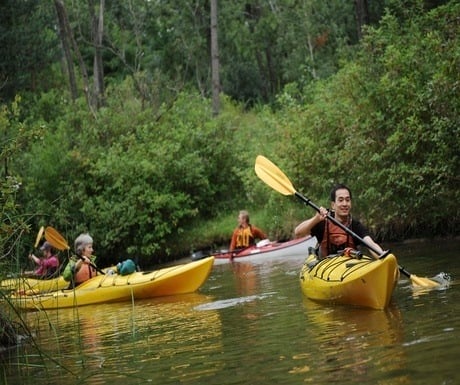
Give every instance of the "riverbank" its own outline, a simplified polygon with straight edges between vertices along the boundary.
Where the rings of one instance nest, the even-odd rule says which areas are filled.
[[[169,261],[183,258],[186,256],[190,256],[192,252],[199,250],[216,250],[228,247],[232,233],[237,224],[237,219],[238,211],[232,213],[226,214],[221,217],[206,222],[198,221],[188,229],[184,230],[172,243],[175,245],[170,256],[162,256]],[[268,235],[271,240],[285,241],[294,238],[294,229],[296,225],[305,219],[308,215],[299,215],[297,210],[297,215],[290,212],[282,218],[277,217],[277,221],[275,223],[272,213],[268,214],[266,208],[250,211],[251,219],[251,223],[263,229]],[[411,228],[410,237],[405,238],[405,235],[410,233],[406,231],[397,234],[392,233],[392,238],[374,238],[380,243],[384,244],[389,243],[391,244],[400,243],[404,244],[421,243],[429,241],[460,240],[459,234],[436,234],[424,235],[428,232],[426,228],[415,230]],[[390,231],[382,231],[381,234],[390,234]],[[415,236],[418,234],[422,236]]]

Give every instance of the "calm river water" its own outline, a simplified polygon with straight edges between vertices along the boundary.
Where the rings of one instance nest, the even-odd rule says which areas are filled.
[[[443,271],[453,277],[448,289],[421,292],[413,289],[409,280],[401,276],[390,307],[386,312],[339,306],[318,305],[304,298],[299,287],[298,275],[303,260],[287,258],[254,263],[244,262],[216,265],[204,286],[195,294],[124,303],[82,307],[78,309],[27,313],[27,323],[36,333],[36,346],[27,345],[3,354],[3,371],[0,383],[33,385],[52,384],[192,384],[351,384],[398,384],[437,385],[460,384],[459,354],[460,323],[459,258],[460,240],[445,242],[420,242],[390,245],[401,265],[415,275],[432,277]]]

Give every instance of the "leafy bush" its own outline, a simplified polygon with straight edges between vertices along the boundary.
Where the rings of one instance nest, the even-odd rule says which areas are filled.
[[[395,237],[420,235],[420,230],[424,228],[427,234],[441,232],[446,217],[451,216],[452,221],[443,229],[450,233],[459,220],[459,211],[453,206],[458,199],[459,139],[459,99],[454,95],[458,90],[458,75],[454,69],[459,67],[458,17],[460,9],[459,4],[452,4],[402,24],[390,14],[384,17],[379,28],[368,29],[359,59],[347,64],[330,81],[318,83],[311,104],[293,107],[291,102],[285,109],[288,116],[296,116],[296,127],[287,126],[293,137],[290,156],[296,160],[292,166],[293,174],[298,174],[301,185],[308,185],[317,198],[322,191],[326,195],[325,186],[339,181],[349,184],[355,194],[357,204],[355,213],[367,217],[370,225],[379,230],[381,236]],[[437,208],[427,212],[427,204],[434,204]]]

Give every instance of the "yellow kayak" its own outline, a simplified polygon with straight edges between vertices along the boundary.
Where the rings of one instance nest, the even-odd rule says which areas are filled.
[[[61,276],[57,276],[59,277],[48,279],[41,279],[22,277],[5,279],[0,282],[0,290],[25,292],[30,291],[37,293],[50,292],[67,288],[69,286],[69,282],[66,282]]]
[[[135,272],[125,276],[117,275],[99,275],[85,282],[74,289],[55,291],[57,292],[28,295],[14,294],[10,296],[11,302],[18,308],[31,310],[65,308],[86,305],[101,303],[127,301],[134,299],[150,298],[162,296],[190,293],[199,289],[207,279],[212,269],[214,257],[211,257],[196,261],[181,265],[163,268],[152,272]]]
[[[28,277],[24,276],[25,277],[8,278],[0,281],[0,290],[7,291],[15,291],[24,294],[32,294],[47,293],[68,288],[69,286],[69,282],[65,281],[62,276],[58,276],[54,278],[41,279],[37,278]],[[116,270],[115,266],[105,268],[101,270],[105,272],[109,270]]]
[[[320,260],[314,255],[310,255],[303,266],[300,275],[300,282],[302,291],[306,297],[316,301],[352,305],[377,309],[383,309],[387,307],[399,277],[399,271],[396,258],[393,254],[389,254],[381,259],[375,259],[365,256],[360,259],[356,259],[341,255],[328,257]]]

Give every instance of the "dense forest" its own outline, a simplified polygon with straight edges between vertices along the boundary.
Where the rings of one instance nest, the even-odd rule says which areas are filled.
[[[189,254],[189,250],[227,243],[239,209],[246,208],[253,214],[252,219],[274,239],[289,239],[296,222],[314,213],[294,200],[272,191],[253,173],[256,155],[265,154],[287,174],[297,189],[319,204],[328,206],[328,192],[335,181],[349,184],[354,194],[354,211],[383,241],[416,237],[457,235],[460,222],[459,198],[460,8],[458,1],[386,0],[254,0],[248,1],[186,0],[152,1],[145,0],[77,1],[3,0],[0,5],[0,122],[1,142],[0,201],[1,205],[0,264],[23,265],[39,226],[53,225],[71,242],[80,232],[89,231],[96,241],[95,248],[102,265],[130,257],[147,266]]]

